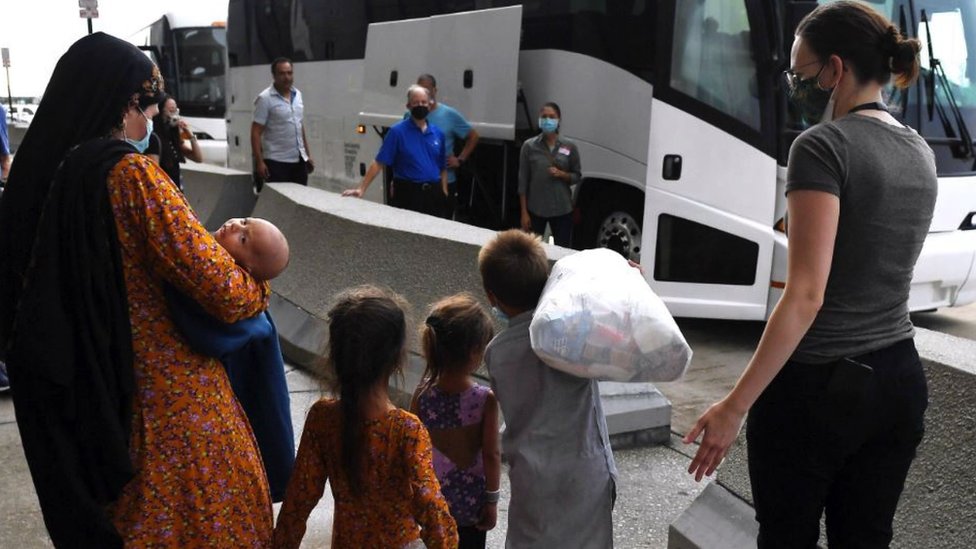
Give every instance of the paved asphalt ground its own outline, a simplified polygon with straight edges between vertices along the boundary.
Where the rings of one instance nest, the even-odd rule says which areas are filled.
[[[695,483],[685,472],[693,446],[685,447],[675,435],[669,444],[650,448],[617,449],[615,454],[620,472],[617,506],[614,513],[616,548],[666,548],[668,525],[686,509],[705,485]],[[762,323],[682,319],[678,322],[696,353],[691,369],[681,382],[660,384],[660,389],[673,403],[672,429],[677,433],[685,433],[702,412],[730,388],[748,360],[762,332]],[[29,549],[52,546],[45,531],[20,443],[9,392],[0,396],[0,548]],[[917,326],[976,340],[976,304],[965,308],[912,315]],[[323,394],[318,382],[304,371],[288,368],[287,376],[292,399],[293,420],[298,438],[308,408]],[[328,490],[310,518],[304,547],[330,547],[332,503]],[[499,524],[489,535],[489,548],[502,548],[507,521],[508,487],[503,474],[502,498],[499,510]]]
[[[689,459],[682,452],[680,441],[672,440],[671,444],[657,447],[624,449],[615,452],[620,474],[617,505],[614,513],[615,527],[615,548],[658,548],[666,546],[668,525],[684,511],[704,487],[683,472]],[[0,500],[0,548],[32,549],[52,546],[45,531],[16,428],[11,398],[6,394],[0,397],[0,482],[2,488]],[[298,439],[308,408],[324,394],[317,381],[304,371],[288,368],[287,376],[292,400],[293,421]],[[311,515],[303,547],[316,548],[330,547],[333,500],[327,489],[326,494]],[[502,497],[500,505],[498,527],[489,533],[489,548],[503,548],[507,517],[509,489],[506,477],[503,473]],[[560,506],[566,502],[552,502]]]

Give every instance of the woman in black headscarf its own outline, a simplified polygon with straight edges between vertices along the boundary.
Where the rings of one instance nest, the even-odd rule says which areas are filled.
[[[20,149],[0,204],[0,358],[7,361],[18,425],[48,531],[57,547],[181,546],[264,546],[270,540],[272,516],[267,484],[252,435],[219,362],[190,352],[170,320],[162,294],[163,283],[172,284],[216,316],[230,322],[254,315],[267,305],[268,285],[254,281],[213,239],[194,217],[186,201],[158,165],[141,154],[147,144],[163,83],[158,70],[136,47],[100,32],[77,41],[59,62]]]

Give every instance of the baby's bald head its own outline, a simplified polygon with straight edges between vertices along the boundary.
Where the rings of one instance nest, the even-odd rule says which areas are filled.
[[[233,218],[224,223],[214,234],[216,241],[229,252],[231,256],[257,280],[270,280],[279,275],[287,266],[290,254],[287,239],[275,225],[266,220],[258,218]]]

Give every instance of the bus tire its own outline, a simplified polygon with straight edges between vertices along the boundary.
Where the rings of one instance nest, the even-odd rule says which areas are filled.
[[[596,208],[590,209],[594,214],[583,220],[580,228],[583,232],[581,244],[583,248],[600,247],[609,248],[636,262],[640,262],[644,199],[643,193],[634,188],[618,184],[613,184],[597,195]]]

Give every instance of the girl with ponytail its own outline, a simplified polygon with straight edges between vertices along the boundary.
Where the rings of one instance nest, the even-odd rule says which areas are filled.
[[[893,537],[893,518],[909,469],[922,438],[927,397],[926,381],[914,343],[907,303],[913,270],[931,223],[937,191],[935,156],[923,138],[890,115],[881,92],[893,75],[897,87],[909,86],[919,73],[919,41],[904,38],[895,26],[864,2],[840,1],[818,6],[798,24],[785,83],[800,111],[821,121],[801,134],[791,146],[786,179],[788,222],[788,271],[784,294],[771,315],[757,349],[733,390],[703,414],[684,440],[688,444],[702,435],[702,442],[688,469],[698,478],[712,474],[724,458],[748,413],[746,435],[751,486],[759,525],[758,547],[816,547],[821,516],[825,514],[829,547],[888,547]]]
[[[473,381],[470,375],[480,366],[485,349],[493,334],[492,320],[475,298],[464,293],[445,298],[434,304],[420,332],[423,352],[427,362],[424,378],[412,401],[411,410],[418,415],[430,432],[434,448],[434,468],[459,529],[460,549],[484,549],[486,541],[486,532],[495,526],[500,483],[499,415],[497,402],[492,390]]]
[[[382,547],[397,548],[411,546],[422,539],[427,548],[452,548],[457,546],[457,529],[434,473],[430,436],[414,414],[395,408],[388,395],[389,378],[399,372],[406,357],[406,320],[404,301],[394,293],[366,285],[343,292],[328,314],[329,328],[328,365],[334,371],[337,399],[323,399],[313,405],[306,420],[295,465],[275,530],[274,548],[298,548],[305,531],[307,518],[324,492],[325,483],[329,479],[335,502],[332,548]]]

